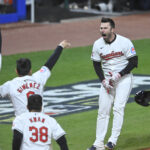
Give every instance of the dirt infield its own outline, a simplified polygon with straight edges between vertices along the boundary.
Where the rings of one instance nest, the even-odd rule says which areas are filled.
[[[42,24],[38,23],[34,24],[30,24],[29,22],[22,22],[14,24],[2,25],[0,25],[0,27],[2,30],[3,43],[2,48],[2,54],[5,55],[20,53],[26,52],[46,50],[50,49],[54,49],[59,42],[64,39],[66,39],[70,41],[72,45],[72,47],[85,46],[93,44],[94,41],[100,36],[99,33],[99,25],[101,16],[99,17],[94,17],[90,18],[65,21],[64,21],[60,23],[52,23]],[[137,39],[150,38],[150,12],[149,12],[141,14],[124,16],[118,17],[113,17],[116,22],[116,32],[125,36],[133,40]]]

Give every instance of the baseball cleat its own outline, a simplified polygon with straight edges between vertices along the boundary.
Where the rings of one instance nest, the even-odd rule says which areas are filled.
[[[105,150],[103,146],[103,148],[101,147],[96,147],[92,145],[91,147],[86,150]]]
[[[92,145],[91,147],[86,150],[97,150],[95,149],[97,148]]]
[[[105,148],[109,150],[113,150],[115,146],[116,145],[111,142],[108,142],[105,146]]]

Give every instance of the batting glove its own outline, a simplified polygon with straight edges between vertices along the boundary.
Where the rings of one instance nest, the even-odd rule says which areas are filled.
[[[121,74],[120,73],[116,73],[112,74],[111,72],[112,76],[110,80],[112,83],[115,83],[119,81],[121,77]]]
[[[111,84],[110,80],[106,79],[105,78],[102,82],[103,87],[106,89],[108,94],[109,94],[110,91],[113,87]]]

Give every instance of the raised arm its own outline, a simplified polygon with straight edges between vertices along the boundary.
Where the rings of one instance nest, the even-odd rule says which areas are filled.
[[[57,47],[54,52],[49,58],[45,64],[44,66],[48,67],[51,71],[52,69],[56,63],[60,56],[63,49],[64,48],[68,48],[72,45],[70,43],[65,40],[61,42]]]

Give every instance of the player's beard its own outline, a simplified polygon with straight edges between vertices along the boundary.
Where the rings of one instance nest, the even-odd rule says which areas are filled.
[[[107,42],[111,42],[111,40],[112,34],[110,33],[107,34],[103,33],[102,34],[103,39]]]

